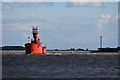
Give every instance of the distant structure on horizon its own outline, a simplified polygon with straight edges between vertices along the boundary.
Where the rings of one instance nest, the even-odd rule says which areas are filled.
[[[120,21],[119,19],[118,26],[118,47],[120,47]]]
[[[102,38],[104,37],[100,36],[100,48],[102,48],[102,43],[103,45],[102,41]]]

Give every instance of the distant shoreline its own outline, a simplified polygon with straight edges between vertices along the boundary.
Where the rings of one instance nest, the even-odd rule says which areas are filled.
[[[120,47],[115,48],[111,48],[107,47],[108,48],[98,48],[98,50],[90,50],[86,49],[86,50],[80,48],[76,49],[73,48],[69,49],[62,49],[64,50],[56,49],[50,49],[52,50],[48,49],[46,50],[49,51],[86,51],[95,53],[98,52],[120,52]],[[0,50],[4,51],[5,50],[17,50],[15,51],[21,50],[25,50],[25,47],[21,46],[2,46],[4,47],[0,47]]]
[[[62,51],[63,50],[59,51],[51,50],[47,50],[47,53],[45,54],[37,54],[40,55],[120,55],[118,52],[97,52],[83,51],[64,51],[66,50]],[[10,55],[18,54],[19,55],[26,54],[25,51],[26,50],[4,50],[2,51],[1,51],[3,55],[6,54],[12,54]],[[31,55],[35,55],[33,54],[28,54]]]

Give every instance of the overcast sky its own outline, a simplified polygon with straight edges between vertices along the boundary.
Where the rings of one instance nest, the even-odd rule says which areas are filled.
[[[49,49],[64,49],[71,48],[96,49],[99,47],[100,41],[100,36],[103,36],[103,47],[117,47],[118,45],[118,3],[116,2],[102,2],[99,0],[95,0],[98,2],[76,2],[76,0],[72,0],[72,2],[2,2],[2,44],[3,46],[10,45],[17,45],[24,46],[24,45],[28,40],[27,38],[29,35],[32,39],[32,36],[31,32],[32,26],[38,26],[39,28],[39,37],[43,44]]]

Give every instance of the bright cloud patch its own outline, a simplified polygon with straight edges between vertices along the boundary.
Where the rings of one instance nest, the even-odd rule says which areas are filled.
[[[97,27],[102,27],[106,24],[109,23],[110,19],[111,21],[112,15],[106,14],[102,14],[98,20],[97,21]]]

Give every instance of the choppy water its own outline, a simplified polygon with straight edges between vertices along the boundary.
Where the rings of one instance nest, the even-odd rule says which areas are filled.
[[[105,53],[103,56],[103,54],[91,55],[91,53],[87,52],[64,52],[66,51],[59,52],[55,52],[49,51],[47,55],[27,55],[23,54],[26,52],[22,51],[6,51],[8,52],[3,51],[2,54],[2,64],[3,68],[2,75],[4,78],[21,78],[19,77],[26,78],[109,78],[107,77],[114,78],[118,78],[119,67],[118,64],[118,54],[116,53],[114,54],[112,53],[109,55]],[[59,53],[58,55],[56,54]]]

